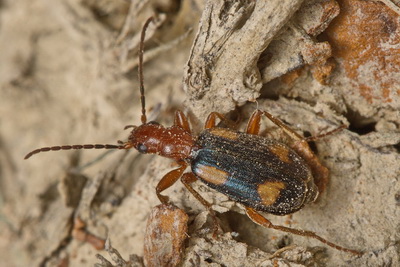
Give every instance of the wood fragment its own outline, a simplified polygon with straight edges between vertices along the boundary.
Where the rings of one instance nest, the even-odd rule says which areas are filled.
[[[230,5],[228,1],[207,1],[201,20],[198,32],[194,42],[188,62],[185,69],[184,87],[189,99],[186,103],[200,119],[204,119],[208,114],[203,110],[211,110],[222,113],[226,113],[231,110],[237,105],[257,98],[262,85],[260,73],[257,67],[257,62],[261,54],[279,31],[287,22],[304,1],[300,0],[293,1],[285,0],[236,2]],[[210,107],[204,109],[204,104]]]

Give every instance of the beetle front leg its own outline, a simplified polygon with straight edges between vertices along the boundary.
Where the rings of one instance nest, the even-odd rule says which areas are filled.
[[[219,229],[219,225],[215,211],[212,209],[212,205],[199,194],[191,185],[191,183],[195,182],[198,178],[192,173],[185,173],[181,178],[181,180],[184,185],[189,191],[202,205],[206,207],[206,208],[209,212],[213,220],[214,224],[214,229],[213,236],[216,237]]]
[[[171,186],[181,177],[183,172],[186,168],[187,166],[186,164],[182,164],[178,169],[175,169],[167,173],[159,182],[156,187],[156,193],[161,203],[166,204],[170,203],[169,202],[169,198],[166,196],[161,195],[161,192],[165,190]]]
[[[175,112],[174,125],[177,126],[178,126],[190,133],[191,133],[191,131],[187,117],[186,117],[182,111],[178,110]]]
[[[273,229],[298,235],[303,236],[304,236],[316,239],[325,244],[338,250],[351,253],[359,256],[363,255],[363,253],[359,251],[342,247],[327,240],[321,237],[315,233],[311,231],[302,230],[290,228],[282,226],[272,224],[271,222],[259,213],[253,209],[248,207],[246,207],[246,212],[249,218],[254,222],[264,227]]]

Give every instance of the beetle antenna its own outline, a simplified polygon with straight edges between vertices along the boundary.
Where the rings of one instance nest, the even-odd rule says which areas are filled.
[[[43,152],[54,151],[65,150],[92,149],[124,149],[128,148],[124,145],[120,145],[102,144],[87,144],[83,145],[67,145],[59,146],[45,147],[34,150],[28,153],[23,159],[27,159],[36,154]]]
[[[148,18],[143,27],[141,33],[141,37],[139,47],[139,55],[138,53],[139,59],[138,69],[140,88],[141,99],[142,111],[141,120],[142,124],[145,124],[147,120],[146,116],[145,101],[145,97],[144,92],[145,90],[144,85],[143,64],[144,43],[145,41],[145,33],[151,21],[153,21],[153,17],[149,17],[151,18]]]

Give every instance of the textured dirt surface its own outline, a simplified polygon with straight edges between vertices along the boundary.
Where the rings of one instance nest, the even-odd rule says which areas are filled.
[[[157,21],[147,32],[144,67],[147,104],[149,119],[172,125],[174,111],[179,108],[189,115],[195,133],[202,129],[205,117],[212,111],[227,113],[243,129],[249,116],[257,107],[275,115],[301,134],[317,135],[345,124],[349,127],[339,133],[316,141],[313,146],[319,158],[330,171],[330,183],[318,201],[289,216],[266,215],[273,223],[313,231],[336,244],[366,252],[360,257],[338,251],[315,240],[259,227],[244,215],[243,207],[196,181],[194,188],[212,204],[223,231],[217,239],[212,238],[212,220],[205,208],[178,182],[165,192],[173,203],[189,215],[187,237],[177,250],[183,250],[180,266],[396,266],[400,260],[400,46],[400,16],[382,2],[348,0],[273,1],[266,7],[259,1],[146,1],[36,0],[12,1],[2,0],[0,6],[0,255],[3,266],[142,266],[147,220],[153,208],[160,204],[154,189],[163,174],[177,166],[170,160],[133,151],[66,151],[39,154],[24,162],[24,155],[35,148],[52,145],[98,143],[116,144],[117,140],[126,140],[129,133],[123,126],[140,124],[140,109],[137,74],[137,51],[141,26],[149,16],[157,14]],[[265,134],[276,137],[281,135],[265,120]]]

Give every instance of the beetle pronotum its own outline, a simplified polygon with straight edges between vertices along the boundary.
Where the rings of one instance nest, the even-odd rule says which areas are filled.
[[[216,126],[217,119],[226,120],[222,114],[213,111],[207,118],[204,129],[197,137],[192,135],[188,119],[180,110],[176,111],[173,126],[165,127],[153,121],[147,123],[145,100],[143,70],[143,56],[145,32],[153,18],[149,18],[142,28],[139,52],[139,63],[138,67],[142,110],[140,126],[134,126],[126,142],[121,142],[117,145],[107,144],[67,145],[40,148],[32,151],[25,156],[25,160],[39,152],[75,149],[126,149],[135,148],[141,153],[156,154],[173,159],[178,163],[179,167],[165,174],[156,187],[156,193],[160,201],[165,204],[169,202],[168,197],[160,194],[180,179],[187,189],[210,211],[216,226],[214,230],[218,230],[215,214],[208,202],[191,186],[192,182],[199,180],[216,190],[225,194],[232,199],[244,205],[248,217],[256,223],[266,227],[294,234],[313,238],[338,250],[358,255],[363,254],[358,251],[337,245],[310,231],[301,230],[275,225],[257,211],[261,211],[277,215],[287,215],[299,210],[306,204],[315,201],[318,196],[319,192],[323,190],[328,178],[328,171],[320,162],[307,143],[311,139],[316,139],[334,133],[342,128],[337,129],[320,136],[309,138],[304,138],[291,129],[278,119],[267,112],[259,110],[255,111],[250,118],[245,132],[239,132],[226,128],[221,128]],[[282,130],[293,142],[289,145],[259,135],[262,116],[265,116]],[[191,172],[183,173],[190,164]]]

